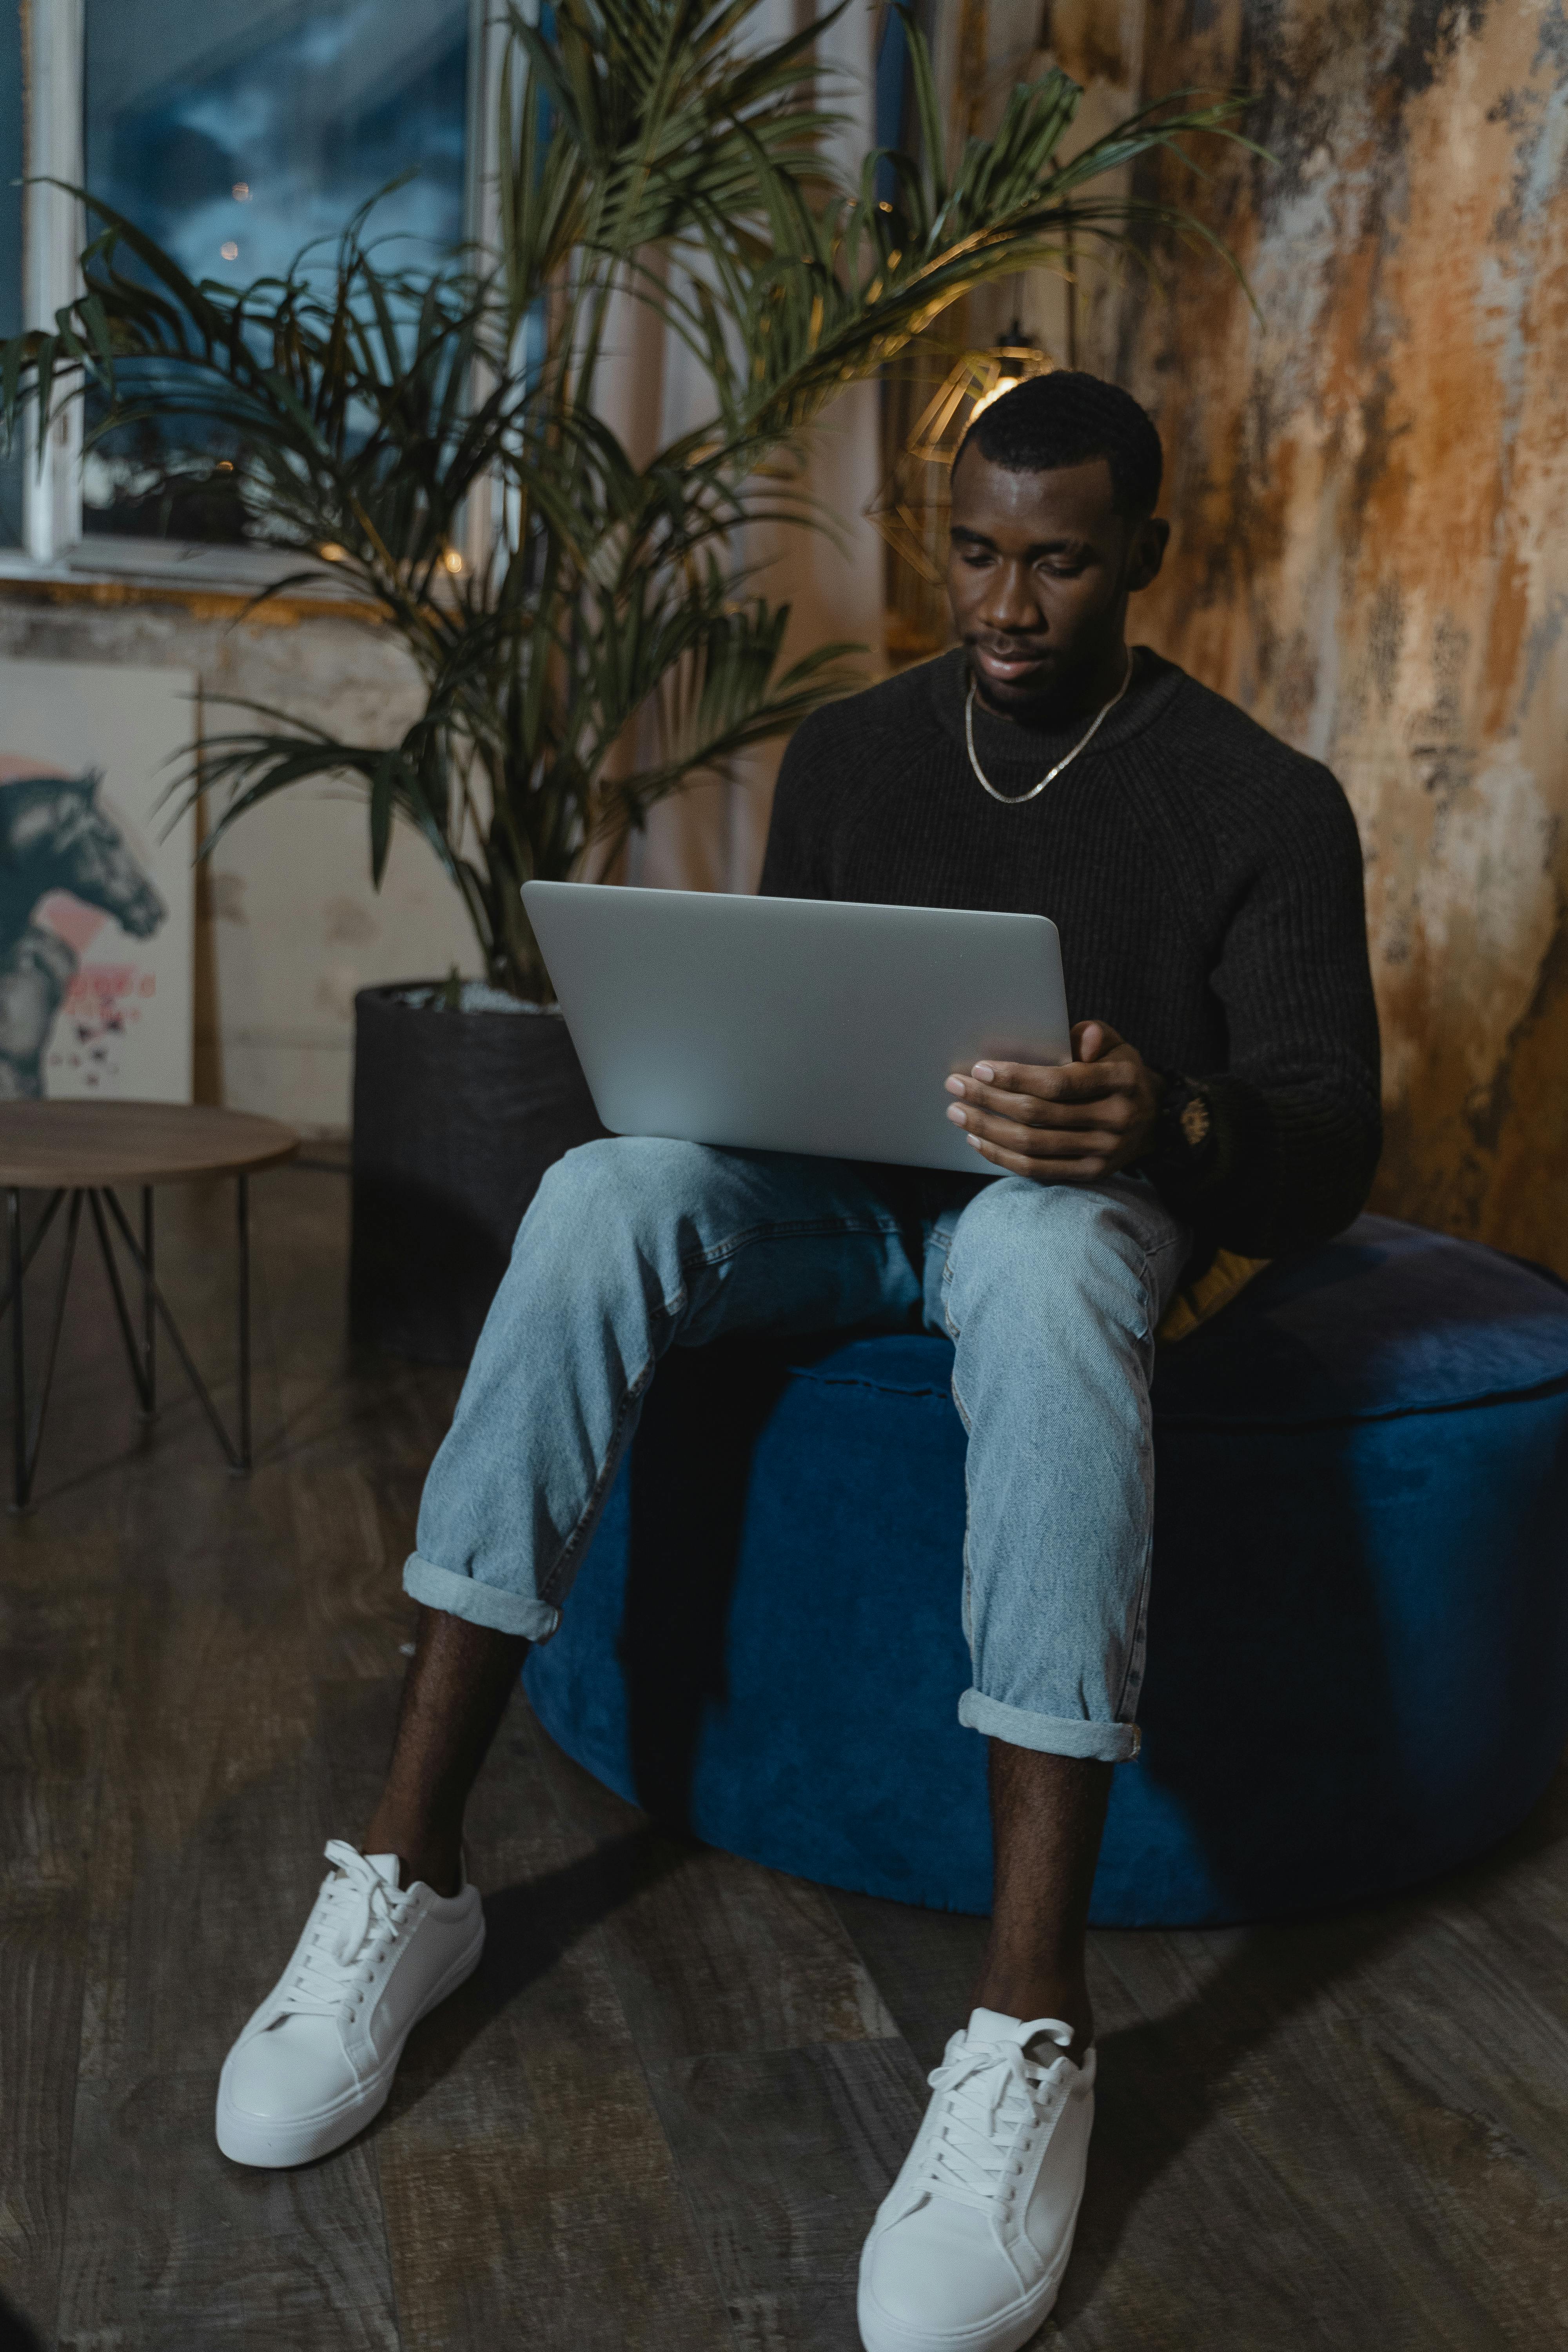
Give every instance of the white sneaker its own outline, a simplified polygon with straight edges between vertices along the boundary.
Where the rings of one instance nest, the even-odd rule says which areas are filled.
[[[485,1927],[479,1893],[466,1880],[456,1896],[443,1899],[421,1881],[400,1892],[395,1855],[364,1856],[344,1841],[331,1840],[324,1850],[334,1868],[324,1882],[285,1973],[231,2047],[221,2072],[216,2105],[216,2137],[221,2152],[239,2163],[268,2168],[300,2165],[338,2147],[372,2120],[384,2104],[408,2033],[420,2019],[472,1973],[482,1953]]]
[[[1050,2312],[1068,2263],[1082,2191],[1093,2114],[1094,2052],[1078,2067],[1063,2054],[1047,2063],[1026,2055],[1026,2044],[1046,2035],[1065,2053],[1072,2040],[1071,2029],[1051,2018],[1023,2021],[978,2007],[929,2078],[934,2094],[910,2155],[876,2218],[861,2259],[858,2315],[865,2352],[1017,2352]]]

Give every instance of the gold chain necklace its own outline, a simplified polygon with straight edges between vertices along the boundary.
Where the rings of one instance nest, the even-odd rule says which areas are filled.
[[[976,779],[991,797],[1005,805],[1020,805],[1036,798],[1083,751],[1127,689],[1132,674],[1133,659],[1129,648],[1125,674],[1116,692],[1098,712],[1081,740],[1033,786],[1021,793],[1010,795],[998,791],[985,775],[976,754],[973,739],[973,713],[976,689],[973,674],[969,680],[965,702],[965,737],[970,762]]]

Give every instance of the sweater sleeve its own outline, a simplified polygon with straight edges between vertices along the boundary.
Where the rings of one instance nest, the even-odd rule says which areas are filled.
[[[1259,796],[1266,819],[1242,856],[1212,988],[1224,1008],[1228,1030],[1227,1066],[1221,1072],[1187,1072],[1209,1103],[1214,1139],[1185,1181],[1182,1169],[1153,1163],[1149,1171],[1166,1197],[1214,1245],[1267,1257],[1329,1238],[1348,1224],[1363,1207],[1381,1150],[1380,1048],[1367,947],[1362,857],[1354,817],[1335,779],[1315,762],[1294,761]]]

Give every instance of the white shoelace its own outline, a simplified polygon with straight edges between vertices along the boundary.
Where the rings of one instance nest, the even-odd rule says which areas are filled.
[[[297,1968],[279,1991],[275,2014],[296,2013],[337,2017],[355,2004],[383,1951],[397,1936],[401,1907],[396,1895],[363,1854],[342,1840],[331,1840],[324,1853],[339,1874],[324,1884]]]
[[[913,2185],[984,2211],[991,2211],[1004,2189],[1021,2132],[1038,2116],[1038,2092],[1048,2064],[1029,2056],[1022,2043],[1044,2032],[1064,2051],[1071,2045],[1071,2030],[1055,2019],[1033,2021],[1021,2040],[967,2040],[962,2049],[927,2077],[931,2088],[943,2095],[943,2108],[936,2123],[918,2182]]]

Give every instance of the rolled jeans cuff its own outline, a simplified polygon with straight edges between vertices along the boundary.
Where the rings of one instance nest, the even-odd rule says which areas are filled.
[[[1136,1723],[1102,1722],[1042,1716],[996,1701],[971,1687],[959,1698],[958,1714],[961,1724],[1010,1745],[1046,1753],[1111,1762],[1128,1761],[1138,1754],[1142,1734]]]
[[[506,1634],[524,1638],[533,1643],[546,1642],[559,1627],[561,1612],[534,1596],[508,1592],[438,1566],[415,1552],[406,1560],[403,1579],[404,1591],[422,1605]]]

